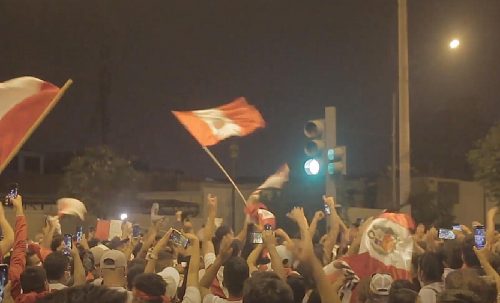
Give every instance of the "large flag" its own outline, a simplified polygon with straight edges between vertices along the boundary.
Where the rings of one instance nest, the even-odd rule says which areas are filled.
[[[394,280],[399,279],[411,279],[410,273],[413,248],[413,241],[409,230],[414,224],[412,219],[405,214],[385,213],[372,221],[363,235],[360,248],[358,255],[343,258],[350,266],[355,273],[361,278],[368,277],[375,273],[387,273],[391,275]]]
[[[245,98],[241,97],[234,101],[216,108],[202,110],[186,111],[171,111],[175,116],[196,139],[202,146],[209,146],[217,144],[220,141],[232,136],[245,136],[255,131],[256,129],[265,127],[265,122],[257,109],[246,102]]]
[[[289,168],[287,164],[284,164],[272,175],[266,179],[266,180],[263,184],[258,187],[258,190],[269,189],[281,189],[285,183],[289,180]]]
[[[21,77],[0,83],[0,173],[8,163],[41,120],[45,116],[55,103],[60,89],[52,84],[33,77]]]

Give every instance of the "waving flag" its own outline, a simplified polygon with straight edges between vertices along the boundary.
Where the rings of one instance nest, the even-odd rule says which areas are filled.
[[[77,216],[82,220],[84,220],[84,217],[87,212],[85,205],[80,201],[76,199],[72,198],[62,198],[57,201],[58,212],[59,216],[66,215],[73,215]]]
[[[266,180],[263,184],[258,187],[258,190],[269,189],[281,189],[285,183],[289,180],[289,168],[287,164],[284,164],[272,175],[266,179]]]
[[[363,235],[360,248],[358,255],[347,257],[344,259],[351,267],[360,278],[368,277],[374,273],[387,273],[391,275],[394,280],[399,279],[410,279],[410,273],[413,248],[413,241],[409,230],[413,224],[413,220],[405,214],[385,213],[372,221]]]
[[[202,146],[209,146],[217,144],[220,141],[232,136],[245,136],[255,131],[256,129],[265,127],[265,122],[257,109],[246,102],[245,98],[241,97],[234,101],[216,108],[202,110],[188,111],[171,111],[175,116],[196,139]]]
[[[0,172],[6,167],[8,163],[17,152],[33,131],[48,113],[58,100],[62,93],[59,88],[50,83],[44,81],[33,77],[21,77],[0,83]]]

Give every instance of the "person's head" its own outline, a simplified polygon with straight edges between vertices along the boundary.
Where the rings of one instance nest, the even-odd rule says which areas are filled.
[[[431,283],[438,282],[442,281],[442,276],[444,272],[444,267],[441,256],[436,253],[430,252],[426,252],[419,258],[418,269],[418,277],[421,285],[426,285]]]
[[[144,273],[145,267],[146,266],[142,265],[134,264],[136,265],[131,265],[128,267],[127,274],[127,289],[132,291],[133,287],[134,278],[141,274]]]
[[[273,272],[256,272],[250,278],[245,281],[243,293],[243,303],[294,303],[293,292],[288,284],[281,280],[277,274]]]
[[[305,278],[297,274],[292,274],[287,277],[287,283],[290,287],[292,289],[293,293],[294,302],[297,303],[301,303],[305,295],[306,291],[306,283]]]
[[[114,303],[126,303],[128,298],[127,293],[100,286],[96,286],[92,284],[84,284],[86,285],[66,288],[55,292],[53,292],[36,301],[38,303],[63,303],[67,302],[78,303],[95,303],[99,302]]]
[[[418,294],[417,292],[410,289],[402,288],[401,288],[394,291],[391,291],[388,298],[388,303],[417,303],[419,298]]]
[[[454,289],[448,290],[448,289],[444,291],[437,295],[437,303],[480,303],[482,302],[480,298],[475,294],[471,291],[463,289]]]
[[[46,273],[42,267],[38,266],[32,266],[28,267],[21,273],[20,278],[21,287],[23,291],[23,293],[27,293],[34,292],[40,293],[48,290],[48,285]]]
[[[401,289],[407,289],[415,291],[417,291],[417,289],[415,289],[415,286],[411,281],[402,279],[399,279],[392,282],[391,287],[389,294],[390,294],[395,291]]]
[[[160,303],[164,302],[164,297],[166,289],[166,284],[164,280],[159,275],[152,273],[143,273],[135,277],[133,284],[133,289],[134,301],[138,303]]]
[[[28,250],[26,253],[26,265],[27,267],[34,266],[41,266],[42,264],[42,263],[38,255],[35,251]]]
[[[181,216],[181,221],[183,225],[183,228],[185,232],[189,232],[193,230],[193,227],[190,216],[188,213],[182,213]]]
[[[457,240],[446,240],[443,245],[441,249],[442,253],[444,257],[444,261],[445,267],[453,269],[461,269],[463,264],[462,257],[461,243]]]
[[[174,250],[171,247],[167,246],[167,247],[159,251],[157,255],[158,258],[155,267],[155,272],[161,272],[164,268],[168,267],[172,267],[174,263],[174,259],[176,258]]]
[[[122,240],[118,237],[114,237],[110,242],[109,244],[109,248],[113,250],[118,250],[122,251],[125,247],[126,243],[127,243],[128,239],[126,240]]]
[[[468,235],[463,239],[461,250],[463,262],[467,267],[479,267],[481,266],[479,260],[476,255],[473,249],[475,244],[474,238],[473,235]]]
[[[240,257],[232,257],[227,261],[225,262],[223,272],[224,277],[223,284],[228,290],[229,294],[235,297],[241,297],[245,280],[249,278],[249,268],[247,264],[246,260]]]
[[[57,251],[48,255],[45,259],[43,263],[44,268],[49,282],[57,282],[65,284],[71,279],[70,274],[69,261],[68,257],[61,252]]]
[[[232,235],[234,234],[232,230],[228,225],[224,224],[223,224],[217,228],[215,232],[214,236],[212,240],[214,245],[215,252],[217,255],[219,250],[220,244],[221,242],[224,237],[225,236],[229,234]]]
[[[104,252],[101,258],[100,263],[100,267],[103,280],[103,285],[113,287],[126,287],[127,260],[123,252],[116,250],[109,250]]]
[[[171,267],[166,267],[168,268],[165,268],[160,272],[157,274],[165,281],[166,285],[166,291],[165,295],[169,298],[174,298],[176,295],[180,282],[180,278],[181,278],[179,273],[175,268]]]
[[[494,282],[486,277],[480,275],[477,269],[471,268],[466,268],[454,271],[449,274],[448,275],[445,280],[445,289],[450,290],[467,290],[471,291],[481,298],[483,303],[496,302],[496,286]]]
[[[62,252],[66,247],[64,241],[64,239],[62,235],[54,235],[51,244],[51,249],[53,252],[57,251]]]
[[[392,285],[393,279],[391,275],[384,273],[377,273],[372,275],[369,286],[369,297],[374,301],[386,301],[387,299]]]

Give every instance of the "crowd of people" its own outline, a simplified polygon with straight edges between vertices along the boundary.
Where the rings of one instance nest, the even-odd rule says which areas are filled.
[[[140,237],[134,236],[130,224],[122,224],[122,235],[109,241],[96,238],[94,232],[87,233],[68,247],[58,229],[57,217],[48,220],[41,233],[28,241],[28,221],[23,210],[21,195],[11,200],[16,214],[15,228],[10,227],[0,204],[0,227],[4,236],[0,244],[2,263],[9,264],[8,279],[3,295],[3,302],[40,303],[72,302],[145,303],[181,302],[188,303],[312,303],[365,302],[411,303],[415,302],[486,303],[498,302],[497,290],[500,285],[500,238],[495,230],[494,220],[498,207],[488,211],[486,226],[486,247],[476,248],[471,229],[466,226],[454,231],[455,240],[440,240],[436,228],[419,225],[412,231],[413,245],[412,267],[408,279],[399,279],[388,272],[375,272],[368,276],[360,276],[350,268],[348,258],[359,253],[361,239],[373,218],[349,225],[336,213],[334,198],[325,198],[325,203],[332,212],[328,215],[318,210],[309,223],[302,208],[294,207],[287,216],[297,225],[299,232],[291,236],[284,230],[255,222],[249,216],[241,231],[237,234],[227,225],[216,226],[217,198],[209,194],[206,203],[208,216],[202,229],[196,231],[188,216],[183,216],[181,224],[162,232],[164,220],[160,218],[153,221]],[[318,223],[323,220],[328,221],[325,234],[319,235]],[[250,235],[261,234],[262,243],[255,243]],[[184,242],[178,241],[180,236],[189,240]]]

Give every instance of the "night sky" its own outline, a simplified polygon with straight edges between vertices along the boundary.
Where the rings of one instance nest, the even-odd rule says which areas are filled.
[[[299,163],[303,160],[303,123],[322,114],[324,106],[337,106],[338,144],[347,145],[350,175],[376,174],[391,163],[391,116],[392,96],[397,86],[397,0],[357,1],[164,1],[112,1],[0,0],[0,81],[26,75],[35,76],[61,86],[70,77],[74,83],[63,99],[23,148],[36,151],[75,151],[101,143],[101,121],[99,99],[100,71],[104,63],[109,69],[111,82],[108,104],[109,120],[108,143],[118,151],[146,163],[153,169],[181,169],[189,175],[204,177],[221,177],[216,167],[169,111],[211,108],[243,95],[261,111],[268,126],[248,137],[235,139],[240,145],[239,176],[266,176],[284,162]],[[425,126],[427,115],[436,110],[457,105],[448,100],[473,96],[490,112],[500,112],[500,2],[495,0],[468,1],[452,0],[409,0],[410,92],[412,130]],[[223,163],[229,163],[229,140],[213,148]],[[448,47],[450,38],[461,39],[461,47],[453,52]],[[108,50],[108,59],[102,60],[102,49]]]

